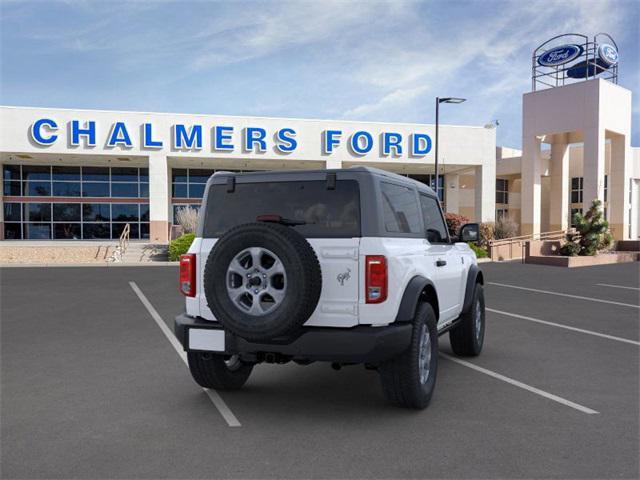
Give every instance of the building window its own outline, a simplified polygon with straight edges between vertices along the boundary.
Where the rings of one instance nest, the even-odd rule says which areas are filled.
[[[571,182],[571,203],[583,203],[583,177],[572,177]]]
[[[149,205],[145,203],[79,203],[35,202],[5,202],[4,206],[5,224],[5,239],[117,239],[128,222],[131,228],[130,239],[149,239]]]
[[[172,169],[172,198],[187,198],[202,199],[206,183],[210,176],[214,174],[216,170],[202,169]]]
[[[605,175],[604,178],[604,202],[607,202],[608,200],[608,175]]]
[[[192,208],[199,212],[201,205],[202,204],[173,204],[173,224],[177,226],[177,214],[179,210],[191,207]]]
[[[496,179],[496,203],[501,204],[508,204],[508,180],[504,179]]]
[[[496,210],[496,220],[498,220],[509,217],[508,216],[508,209],[504,208],[499,208],[497,209]]]
[[[420,175],[406,174],[407,177],[415,180],[427,185],[435,191],[436,191],[435,184],[435,175],[430,174]],[[439,199],[442,204],[445,200],[445,193],[444,182],[445,180],[444,175],[440,174],[438,178],[438,183],[437,194]]]
[[[148,198],[148,168],[128,167],[91,167],[24,165],[3,165],[3,196],[42,196],[65,197],[110,197],[133,198]]]

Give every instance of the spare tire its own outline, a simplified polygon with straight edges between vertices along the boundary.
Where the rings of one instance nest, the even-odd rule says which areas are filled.
[[[208,305],[216,318],[227,330],[250,341],[265,341],[292,334],[306,322],[316,308],[322,288],[321,268],[314,250],[304,237],[290,227],[272,223],[251,223],[234,227],[221,236],[209,254],[204,270],[204,289]]]

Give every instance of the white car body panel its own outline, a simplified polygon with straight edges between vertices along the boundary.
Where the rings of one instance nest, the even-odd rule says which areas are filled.
[[[321,264],[323,288],[317,307],[305,325],[310,326],[341,327],[350,327],[358,325],[358,306],[360,278],[358,274],[358,254],[360,238],[337,238],[335,239],[308,239],[316,254]],[[196,269],[198,273],[196,281],[196,297],[191,298],[187,297],[187,314],[215,321],[215,317],[208,307],[203,284],[204,270],[207,257],[218,239],[203,239],[197,238],[188,251],[197,255]]]
[[[457,318],[461,311],[465,292],[467,274],[470,266],[476,263],[475,253],[465,244],[431,244],[425,239],[389,237],[362,237],[364,238],[308,239],[315,251],[321,265],[323,286],[318,306],[304,326],[340,327],[346,328],[358,325],[386,326],[395,320],[405,289],[413,277],[421,276],[431,280],[435,287],[440,304],[439,329]],[[214,321],[215,317],[207,305],[203,284],[204,269],[207,257],[218,239],[196,238],[188,251],[197,255],[196,297],[186,297],[186,311],[188,315]],[[388,274],[388,294],[385,302],[368,305],[365,300],[365,260],[367,255],[383,255],[387,258]],[[441,267],[435,266],[438,260],[445,260],[447,265]]]

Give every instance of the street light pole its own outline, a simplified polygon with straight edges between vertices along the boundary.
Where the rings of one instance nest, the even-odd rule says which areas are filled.
[[[439,107],[440,103],[453,103],[455,104],[462,103],[467,100],[463,98],[453,97],[443,97],[445,98],[436,97],[435,134],[435,187],[434,189],[437,197],[440,198],[438,190],[439,186],[439,178],[438,159],[439,137]]]

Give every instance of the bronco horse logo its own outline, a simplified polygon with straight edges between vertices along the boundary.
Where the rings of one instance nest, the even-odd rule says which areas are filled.
[[[343,273],[341,273],[337,275],[337,279],[341,286],[344,286],[344,282],[350,279],[350,275],[351,269],[347,267],[347,271]]]

